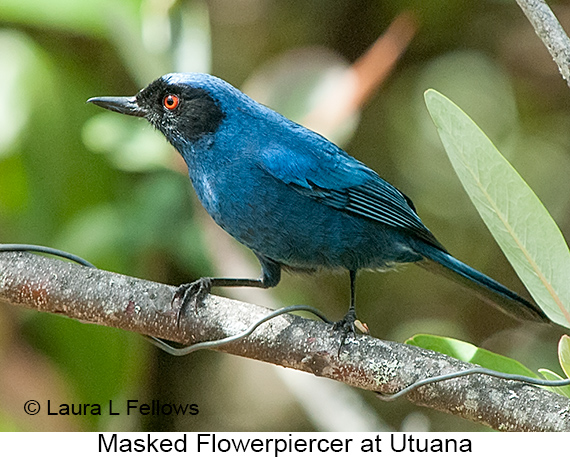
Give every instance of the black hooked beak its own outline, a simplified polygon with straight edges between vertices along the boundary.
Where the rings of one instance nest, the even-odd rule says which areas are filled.
[[[92,103],[106,109],[123,114],[140,117],[146,117],[147,112],[144,108],[140,107],[135,96],[131,97],[94,97],[87,100],[87,103]]]

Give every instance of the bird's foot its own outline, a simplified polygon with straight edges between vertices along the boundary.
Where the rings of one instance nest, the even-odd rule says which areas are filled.
[[[356,312],[351,308],[344,317],[340,320],[333,324],[333,331],[340,331],[341,335],[339,348],[338,353],[340,356],[340,352],[349,334],[353,336],[357,333],[357,330],[364,334],[369,334],[368,326],[364,323],[359,320],[356,316]]]
[[[210,293],[212,285],[212,278],[204,277],[193,282],[180,285],[177,289],[172,300],[172,305],[173,309],[177,310],[177,323],[180,325],[181,318],[188,307],[192,304],[195,310],[202,305],[204,300]]]

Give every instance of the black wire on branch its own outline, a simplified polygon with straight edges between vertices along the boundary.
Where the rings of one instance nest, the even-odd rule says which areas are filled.
[[[181,347],[175,347],[161,339],[154,337],[144,336],[147,340],[164,351],[175,356],[183,356],[204,349],[216,349],[227,344],[236,342],[249,336],[262,324],[283,314],[301,311],[309,312],[328,324],[333,324],[322,312],[313,307],[305,305],[293,305],[276,310],[257,321],[244,331],[231,336],[216,340],[200,342]],[[562,387],[570,385],[570,379],[558,380],[545,380],[531,377],[500,372],[481,367],[425,378],[415,382],[393,394],[376,393],[378,397],[384,401],[394,401],[425,385],[475,374],[480,374],[510,381],[516,381],[544,387]],[[97,268],[92,264],[78,256],[64,251],[49,247],[27,244],[0,244],[0,251],[14,251],[37,252],[64,258],[90,268]]]

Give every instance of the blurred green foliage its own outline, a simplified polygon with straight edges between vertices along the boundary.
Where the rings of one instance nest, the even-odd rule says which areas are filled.
[[[431,335],[420,335],[414,336],[406,341],[407,344],[434,350],[466,362],[476,364],[489,369],[501,372],[526,376],[533,378],[538,378],[536,374],[517,361],[508,358],[477,347],[471,344],[451,338],[442,337]]]
[[[291,1],[259,0],[84,0],[2,0],[0,10],[0,241],[43,244],[74,252],[102,268],[177,285],[214,272],[203,223],[206,217],[196,200],[176,154],[165,141],[144,122],[107,113],[84,103],[89,97],[99,95],[131,95],[159,75],[173,71],[208,71],[264,99],[260,100],[300,121],[306,112],[323,76],[345,67],[362,55],[400,11],[413,10],[420,28],[397,67],[356,118],[335,139],[413,199],[425,223],[456,256],[521,293],[525,292],[463,191],[447,159],[423,101],[424,90],[434,88],[450,97],[475,120],[527,181],[566,233],[570,228],[568,187],[570,132],[569,92],[553,63],[514,1],[451,2],[336,0]],[[72,322],[66,319],[0,305],[0,430],[312,430],[318,427],[301,405],[294,401],[266,365],[215,353],[205,353],[179,360],[157,352],[134,334]],[[462,339],[520,360],[531,369],[558,366],[555,348],[560,332],[522,325],[496,312],[451,283],[411,266],[398,273],[361,273],[358,285],[359,315],[378,337],[402,341],[416,333],[435,333]],[[25,416],[22,404],[35,396],[38,401],[100,403],[130,399],[199,403],[200,415],[189,418]],[[300,301],[320,307],[333,319],[344,314],[348,297],[348,278],[325,275],[285,278],[275,291],[285,305]],[[433,430],[479,430],[477,426],[440,413],[421,410],[407,403],[379,404],[370,393],[360,393],[388,426],[405,430],[412,422]],[[562,3],[558,10],[562,20],[570,18],[570,8]],[[311,59],[297,58],[309,49]]]

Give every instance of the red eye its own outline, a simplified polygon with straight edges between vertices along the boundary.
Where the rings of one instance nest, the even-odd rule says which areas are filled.
[[[178,106],[180,101],[179,99],[180,98],[175,95],[169,94],[163,99],[163,104],[165,108],[169,110],[173,110]]]

